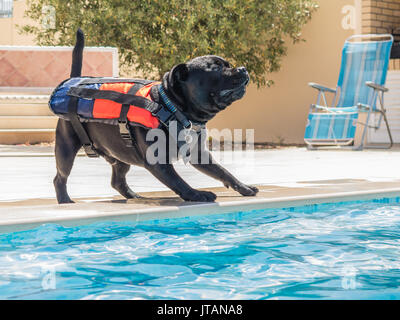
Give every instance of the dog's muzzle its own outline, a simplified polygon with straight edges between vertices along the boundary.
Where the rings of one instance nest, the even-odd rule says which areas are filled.
[[[240,72],[238,73],[245,76],[245,80],[244,84],[245,86],[249,84],[250,78],[248,73],[245,67],[239,67],[238,69],[237,67],[237,71]]]
[[[249,83],[250,78],[248,73],[246,69],[244,67],[240,67],[235,70],[237,70],[234,81],[233,82],[234,87],[220,91],[219,96],[221,100],[228,104],[243,97],[245,90],[246,87]]]

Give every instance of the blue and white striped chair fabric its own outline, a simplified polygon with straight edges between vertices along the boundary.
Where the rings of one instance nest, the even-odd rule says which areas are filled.
[[[310,145],[324,145],[322,144],[345,145],[350,144],[354,141],[359,111],[365,111],[372,112],[377,111],[377,102],[378,94],[377,90],[365,83],[371,82],[379,86],[384,86],[386,79],[388,66],[393,38],[391,35],[363,35],[361,36],[353,36],[346,40],[342,53],[342,59],[339,78],[336,91],[328,88],[314,84],[309,84],[313,87],[319,90],[326,102],[325,92],[335,92],[332,107],[318,105],[320,101],[320,95],[316,105],[312,105],[308,119],[304,138],[306,143]],[[386,40],[372,40],[366,41],[367,38],[373,39],[380,38]],[[365,108],[358,108],[361,104]],[[358,38],[362,41],[353,41]]]
[[[328,144],[333,141],[337,144],[347,144],[351,143],[355,136],[356,128],[358,117],[358,112],[349,112],[347,113],[310,113],[308,119],[308,123],[305,134],[305,139],[309,139],[313,141],[317,141],[321,144]]]

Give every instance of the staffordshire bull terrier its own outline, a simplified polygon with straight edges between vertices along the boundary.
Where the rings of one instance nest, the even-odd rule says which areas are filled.
[[[161,84],[163,91],[173,103],[195,126],[202,127],[219,112],[237,100],[242,98],[249,82],[249,75],[244,67],[234,68],[225,60],[219,56],[209,55],[195,58],[187,62],[175,66],[163,76]],[[132,165],[141,166],[145,168],[159,180],[186,201],[211,202],[215,201],[216,196],[213,192],[196,190],[183,180],[175,170],[170,159],[165,163],[150,163],[146,157],[148,149],[152,144],[146,137],[150,129],[139,126],[128,126],[132,138],[133,146],[129,147],[123,142],[117,125],[95,122],[82,123],[98,154],[111,164],[112,170],[111,185],[124,197],[128,199],[141,197],[127,185],[126,175]],[[59,119],[56,130],[55,152],[57,172],[54,182],[58,203],[73,203],[67,191],[67,180],[77,153],[82,146],[80,139],[69,120]],[[244,196],[255,196],[259,190],[255,187],[247,185],[241,182],[214,160],[206,147],[205,143],[195,142],[190,154],[196,154],[196,158],[203,161],[189,161],[194,167],[205,174],[222,182],[226,187],[230,187]],[[84,34],[78,29],[76,43],[73,53],[71,77],[81,77],[82,55],[84,45]],[[169,144],[167,143],[165,151],[169,154]],[[168,128],[162,128],[168,136]]]

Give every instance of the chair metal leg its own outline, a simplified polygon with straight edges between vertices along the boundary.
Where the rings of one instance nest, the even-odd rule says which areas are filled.
[[[310,144],[306,144],[307,151],[308,150],[312,151],[313,150],[317,150],[318,148],[313,146],[313,145]]]
[[[364,147],[364,143],[366,135],[366,132],[369,124],[370,114],[371,116],[371,111],[368,111],[367,117],[365,123],[362,123],[360,124],[364,126],[364,128],[361,139],[360,145],[356,146],[355,145],[352,149],[356,151],[362,151]]]
[[[380,110],[376,110],[382,114],[384,121],[386,125],[387,131],[390,141],[389,145],[377,146],[365,146],[365,148],[372,149],[388,149],[392,148],[393,144],[394,144],[393,139],[389,125],[386,114],[386,112]]]
[[[389,125],[386,114],[386,112],[382,112],[384,118],[385,124],[386,122],[387,131],[389,136],[390,142],[389,148],[391,148],[392,147],[394,142],[393,143],[393,139]]]
[[[354,148],[350,145],[354,142],[353,138],[352,140],[350,140],[344,144],[340,145],[316,145],[309,142],[305,141],[307,150],[313,151],[318,150],[342,150],[340,149],[347,150],[345,149],[350,150]]]

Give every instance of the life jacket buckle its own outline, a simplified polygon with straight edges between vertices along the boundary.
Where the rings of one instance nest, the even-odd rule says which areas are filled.
[[[128,128],[128,122],[119,120],[118,122],[120,134],[121,137],[124,141],[126,146],[129,147],[133,147],[133,143],[132,138],[130,132]]]
[[[98,158],[99,156],[99,155],[95,149],[92,143],[88,144],[84,144],[83,147],[86,154],[89,158]]]
[[[170,119],[173,118],[173,114],[168,110],[165,108],[161,106],[157,111],[152,113],[153,116],[157,117],[159,121],[165,124],[167,124]]]

